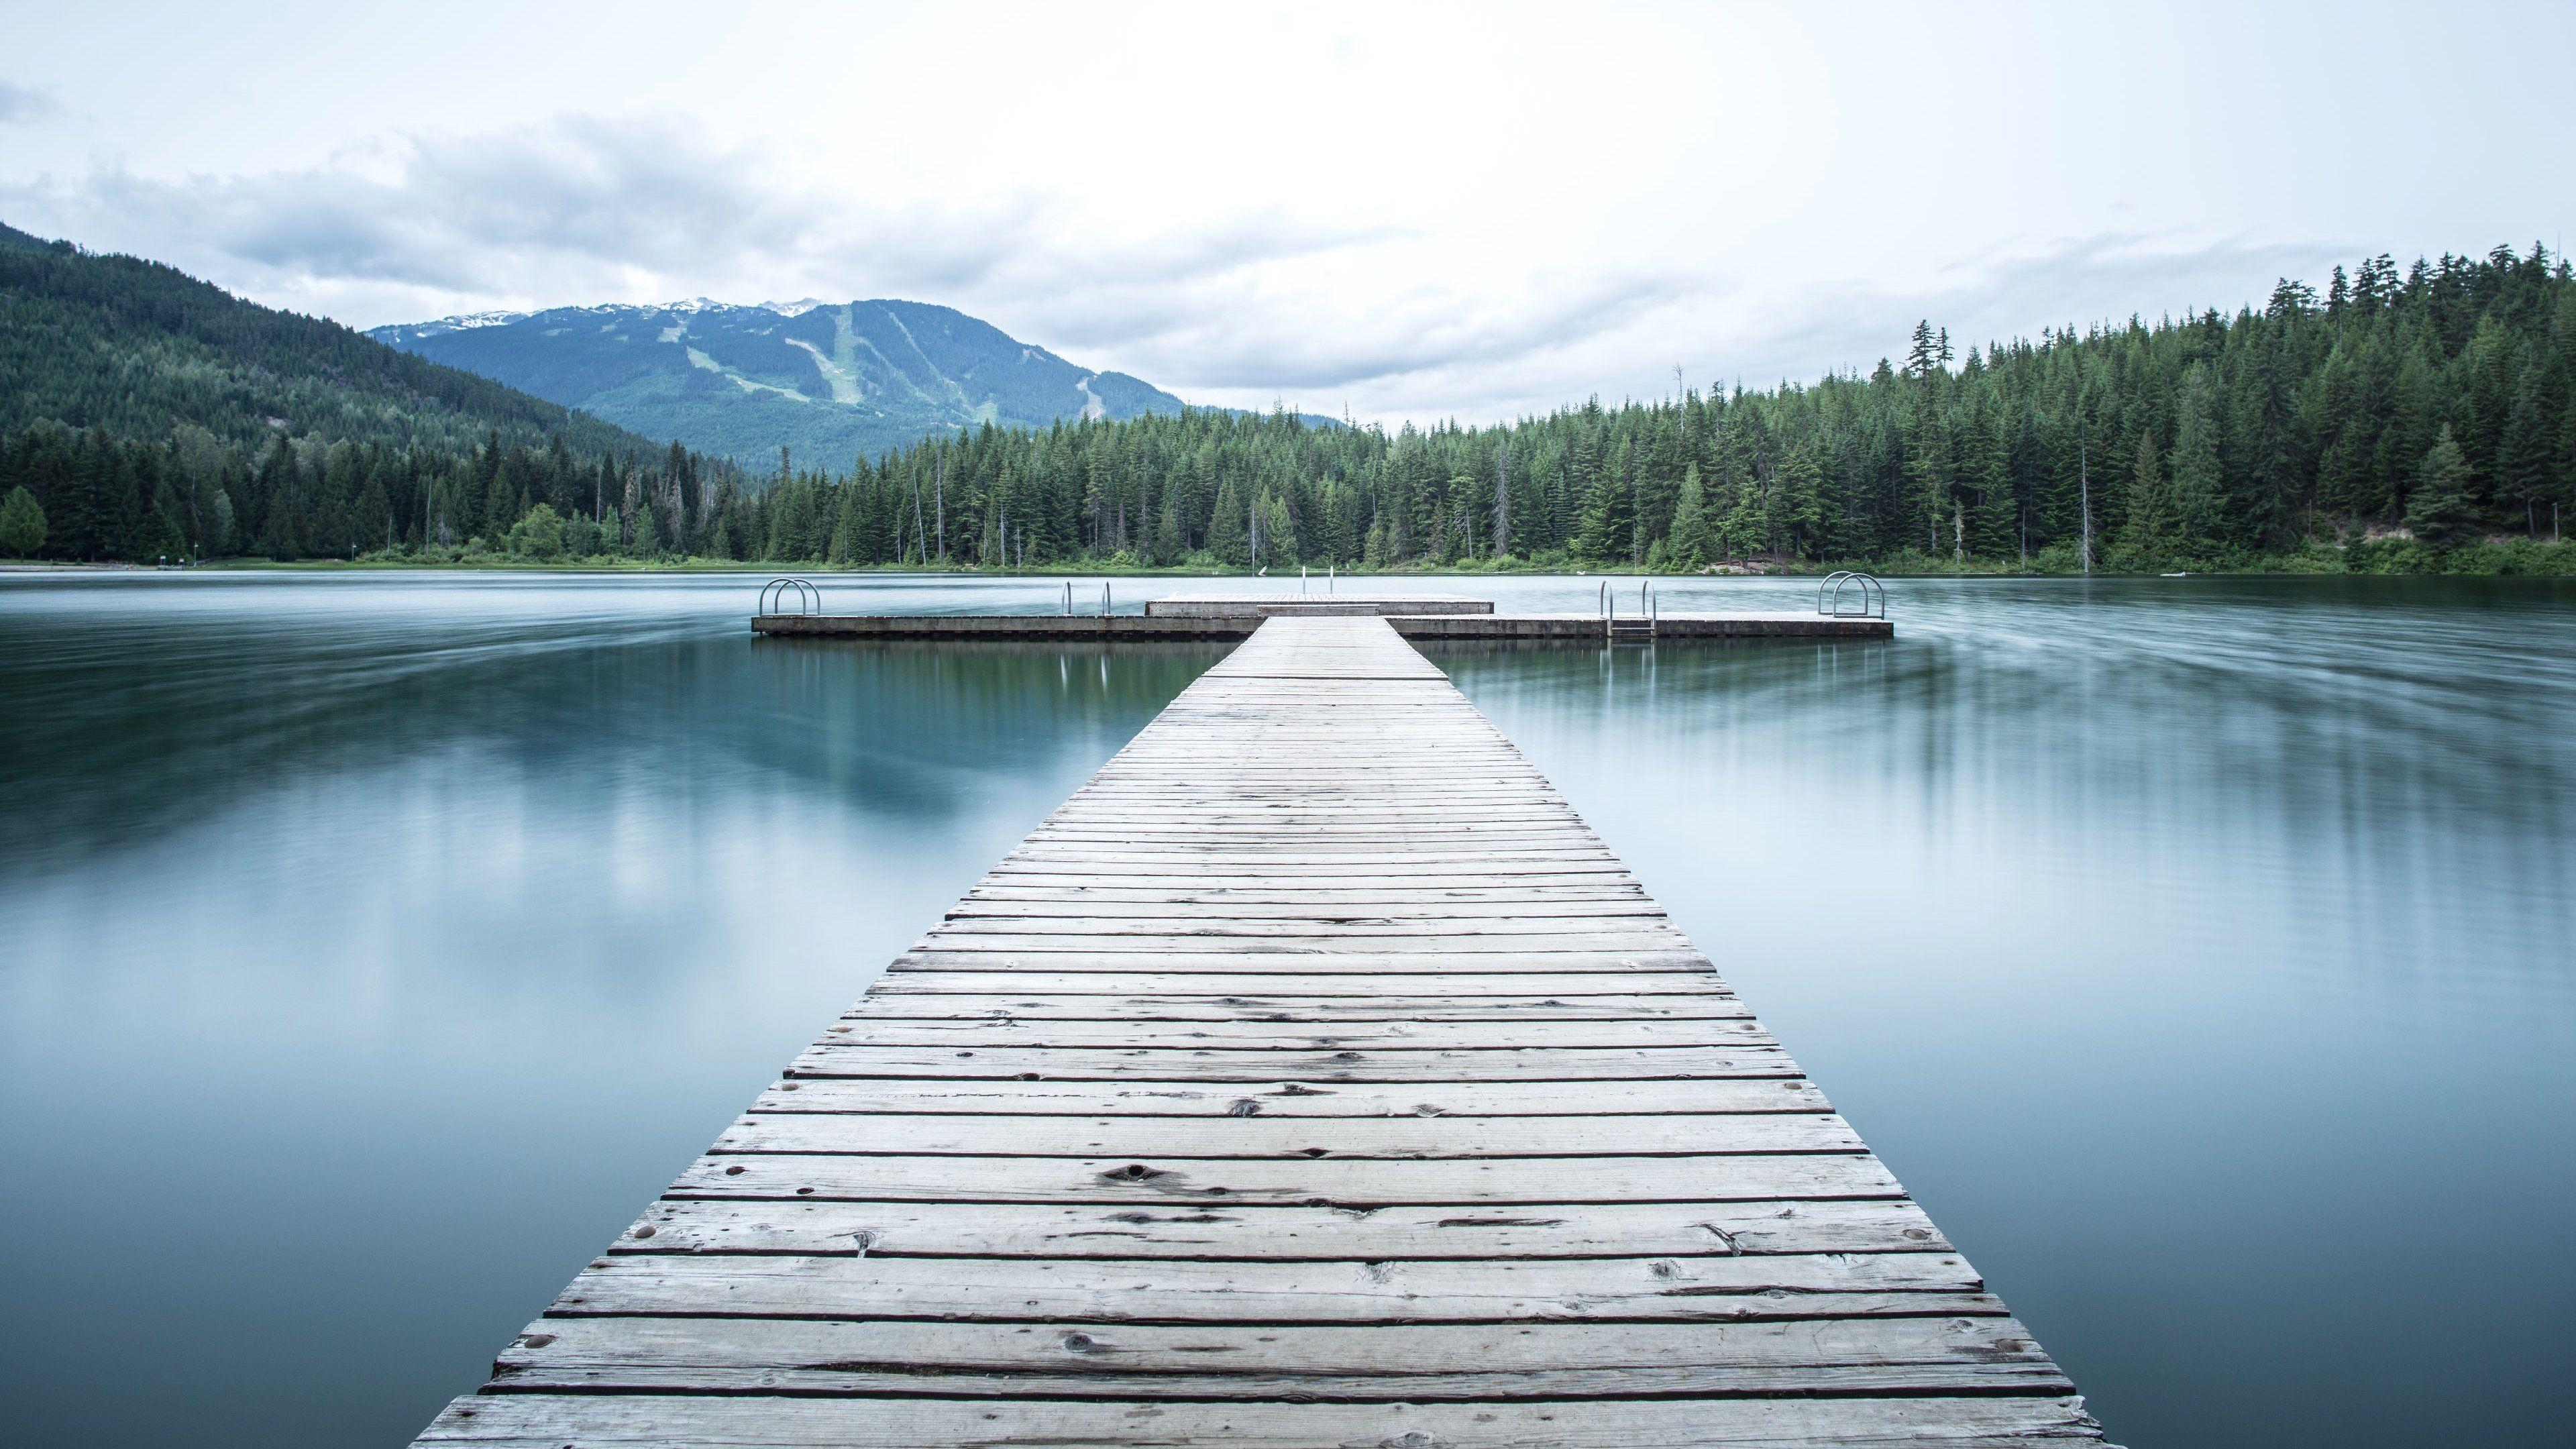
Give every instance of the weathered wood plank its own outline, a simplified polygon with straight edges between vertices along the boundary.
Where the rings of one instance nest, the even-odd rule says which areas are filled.
[[[1035,967],[989,969],[943,954],[908,958],[903,971],[889,973],[872,986],[862,1008],[883,998],[924,994],[1014,994],[1024,992],[1060,996],[1108,995],[1175,1000],[1335,999],[1362,1004],[1377,1000],[1412,999],[1416,993],[1437,993],[1464,1006],[1529,997],[1561,998],[1578,1005],[1594,999],[1731,1000],[1723,981],[1706,963],[1659,972],[1534,972],[1497,976],[1468,969],[1442,970],[1433,962],[1428,970],[1322,973],[1221,971],[1195,968],[1046,970]]]
[[[1262,867],[1127,865],[1107,875],[1083,866],[1027,868],[1006,861],[985,878],[966,900],[1130,900],[1221,903],[1231,900],[1284,905],[1348,901],[1425,902],[1513,898],[1527,901],[1640,899],[1641,886],[1622,873],[1550,868],[1543,873],[1510,874],[1511,865],[1480,862],[1451,871],[1418,867],[1391,874],[1385,871],[1269,873]]]
[[[1744,1203],[1542,1204],[1499,1210],[1393,1204],[1362,1211],[1294,1205],[1075,1206],[1066,1204],[703,1199],[664,1198],[613,1244],[611,1252],[1043,1257],[1342,1260],[1658,1257],[1783,1253],[1944,1251],[1950,1246],[1916,1204],[1904,1199],[1757,1201]]]
[[[1793,1322],[1344,1326],[910,1322],[713,1318],[547,1318],[534,1322],[498,1360],[497,1382],[508,1391],[891,1393],[924,1390],[924,1375],[983,1375],[982,1392],[1096,1397],[1297,1398],[1317,1401],[1493,1399],[1571,1395],[1996,1392],[2063,1393],[2073,1388],[2009,1317],[1892,1317]]]
[[[1576,1202],[1710,1202],[1899,1197],[1903,1188],[1873,1157],[1816,1154],[1473,1159],[1201,1159],[1157,1156],[1047,1157],[748,1154],[705,1156],[685,1170],[670,1190],[673,1195],[734,1198],[1095,1203],[1140,1205],[1270,1203],[1361,1208],[1394,1204],[1548,1204]]]
[[[1156,1048],[1212,1048],[1310,1051],[1373,1050],[1551,1050],[1776,1045],[1757,1021],[1741,1018],[1688,1021],[1492,1020],[1446,1021],[1410,1020],[1300,1024],[1264,1021],[1165,1021],[1149,1035]],[[1140,1039],[1137,1022],[1021,1019],[942,1021],[864,1017],[829,1028],[823,1046],[1073,1049],[1121,1048]]]
[[[705,1446],[712,1449],[1079,1449],[1320,1449],[1324,1446],[1379,1446],[1384,1449],[1823,1449],[2061,1449],[2068,1441],[2099,1441],[2099,1428],[2074,1397],[1973,1395],[1887,1398],[1584,1399],[1528,1404],[1159,1403],[1150,1401],[900,1397],[862,1399],[708,1395],[500,1394],[459,1398],[435,1420],[421,1441],[531,1449],[611,1449],[642,1445]]]
[[[1611,1083],[1642,1078],[1783,1077],[1804,1074],[1777,1046],[1749,1044],[1720,1047],[1449,1049],[1231,1049],[1174,1045],[1126,1048],[955,1048],[880,1046],[826,1042],[807,1048],[790,1067],[796,1076],[864,1076],[1004,1078],[1044,1081],[1145,1079],[1263,1084],[1325,1084],[1374,1082],[1537,1081]]]
[[[1655,1259],[1430,1260],[1378,1262],[933,1258],[751,1255],[612,1255],[595,1260],[563,1291],[547,1316],[680,1314],[766,1317],[1173,1323],[1411,1323],[1549,1320],[1740,1322],[1866,1316],[1999,1316],[2005,1311],[1955,1253],[1749,1255]]]
[[[754,1111],[1041,1113],[1080,1115],[1328,1117],[1528,1117],[1666,1113],[1817,1112],[1830,1110],[1824,1095],[1805,1077],[1626,1080],[1571,1090],[1563,1082],[1440,1082],[1380,1084],[1199,1083],[1163,1080],[1029,1081],[1015,1076],[988,1080],[948,1078],[798,1078],[779,1081],[757,1099]]]
[[[967,917],[935,927],[921,950],[954,946],[991,950],[1327,950],[1356,948],[1396,951],[1543,953],[1552,950],[1677,950],[1688,943],[1678,931],[1646,918],[1535,918],[1484,922],[1469,920],[1418,921],[1354,919],[1347,921],[1228,919],[1206,920],[1157,920],[1072,917],[996,921]]]
[[[1479,886],[1510,888],[1611,882],[1633,885],[1635,877],[1608,855],[1570,861],[1542,860],[1520,861],[1487,857],[1460,861],[1418,862],[1401,871],[1337,861],[1299,863],[1266,856],[1256,863],[1230,864],[1198,858],[1162,864],[1129,856],[1115,873],[1104,873],[1070,860],[1050,860],[1015,855],[998,862],[985,879],[994,884],[1118,883],[1137,887],[1238,888],[1338,891],[1388,885],[1424,888]]]
[[[889,971],[960,968],[1121,971],[1334,972],[1376,976],[1396,973],[1607,972],[1715,971],[1705,956],[1693,949],[1601,949],[1572,938],[1560,949],[1470,949],[1429,940],[1373,939],[1362,949],[1329,950],[1315,943],[1328,938],[1227,941],[1209,938],[1167,938],[1173,945],[1130,936],[1097,946],[1084,938],[1044,938],[937,935],[925,938],[889,965]]]
[[[1830,1114],[1619,1115],[1543,1118],[1381,1117],[1292,1118],[1224,1115],[1179,1121],[1134,1116],[841,1114],[808,1111],[755,1114],[736,1120],[709,1150],[714,1153],[962,1154],[1023,1157],[1252,1158],[1576,1159],[1609,1156],[1691,1156],[1763,1153],[1855,1153],[1867,1150],[1848,1124]]]
[[[865,997],[845,1014],[845,1021],[1080,1021],[1126,1023],[1305,1023],[1327,1026],[1375,1023],[1528,1021],[1675,1022],[1749,1018],[1750,1009],[1731,996],[1710,992],[1675,995],[1632,994],[1558,997],[1530,994],[1332,996],[1270,993],[1258,995],[1171,995],[1011,992],[933,994],[885,992]]]
[[[1666,919],[1663,909],[1639,898],[1588,900],[1570,899],[1393,901],[1363,902],[1331,899],[1270,902],[1224,899],[1176,902],[1101,899],[1010,900],[972,894],[947,913],[948,920],[990,919],[1026,922],[1080,920],[1096,928],[1113,921],[1290,921],[1346,926],[1390,926],[1399,921],[1474,922],[1496,929],[1552,930],[1600,928],[1592,925],[1573,927],[1554,924],[1578,919],[1587,923],[1632,918]]]
[[[1622,1366],[1614,1368],[1435,1373],[1393,1370],[1356,1374],[1128,1371],[1104,1367],[1087,1373],[884,1368],[828,1361],[808,1366],[752,1368],[543,1362],[521,1366],[505,1355],[485,1393],[793,1394],[802,1396],[977,1395],[1023,1398],[1329,1403],[1554,1400],[1569,1396],[1718,1399],[1799,1395],[1969,1395],[2066,1393],[2074,1386],[2051,1364],[1989,1363]],[[614,1324],[787,1323],[793,1320],[609,1319]],[[1067,1326],[1063,1338],[1085,1338],[1087,1329]],[[766,1342],[746,1346],[751,1353],[771,1349]]]

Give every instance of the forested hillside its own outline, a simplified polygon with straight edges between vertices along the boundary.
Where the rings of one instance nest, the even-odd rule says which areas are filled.
[[[1205,409],[1026,430],[986,426],[861,460],[847,473],[779,465],[761,488],[686,452],[584,451],[558,432],[541,452],[499,436],[445,455],[274,437],[186,509],[160,507],[185,540],[277,555],[390,549],[405,557],[690,555],[839,565],[1537,567],[1694,569],[1863,563],[1891,569],[2078,569],[2149,570],[2254,567],[2567,571],[2569,548],[2552,546],[2576,473],[2576,275],[2537,248],[2400,266],[2381,255],[2315,289],[2284,280],[2262,308],[1964,346],[1923,324],[1901,363],[1765,391],[1574,407],[1506,427],[1343,428]],[[107,430],[54,414],[0,456],[0,489],[24,480],[48,516],[98,478],[199,478],[204,423],[126,417]],[[45,553],[78,558],[108,531],[85,523],[50,537]],[[230,534],[206,521],[229,509]]]
[[[71,560],[253,552],[288,558],[382,548],[399,541],[398,512],[417,543],[423,491],[488,482],[471,468],[483,456],[521,481],[542,470],[564,475],[616,458],[655,457],[659,446],[640,436],[478,376],[407,355],[335,323],[257,306],[161,264],[124,256],[98,255],[0,227],[0,497],[22,486],[45,519],[45,543],[17,548],[0,520],[0,556],[30,551]],[[494,508],[481,493],[446,526],[480,525]],[[506,503],[512,518],[525,506],[514,492]]]

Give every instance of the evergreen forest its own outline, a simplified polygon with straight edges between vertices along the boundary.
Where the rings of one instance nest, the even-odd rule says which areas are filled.
[[[2558,528],[2576,488],[2576,274],[2541,248],[2400,264],[2381,254],[2314,286],[2283,279],[2262,306],[1963,345],[1926,320],[1899,358],[1807,383],[1575,406],[1501,426],[1343,427],[1220,410],[941,433],[872,458],[795,459],[754,471],[664,445],[320,321],[262,309],[158,265],[11,234],[0,253],[0,555],[86,560],[367,558],[420,563],[597,560],[1048,570],[1194,568],[1792,570],[1854,564],[1891,572],[2263,569],[2572,572]]]

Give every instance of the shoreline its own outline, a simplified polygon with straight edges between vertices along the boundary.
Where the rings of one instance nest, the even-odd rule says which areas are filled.
[[[1060,567],[997,571],[978,568],[695,560],[656,562],[592,558],[576,561],[481,559],[468,562],[369,558],[357,560],[222,559],[182,567],[110,562],[0,561],[0,575],[114,574],[450,572],[464,574],[700,575],[840,577],[951,577],[962,581],[1085,578],[1228,578],[1296,581],[1300,574],[1243,569],[1112,567],[1076,562]],[[2576,578],[2576,544],[2539,544],[2537,560],[2523,549],[2484,558],[2472,553],[2433,556],[2444,563],[2540,564],[2544,567],[2346,568],[2329,559],[2276,560],[2244,567],[2073,571],[2015,568],[1909,568],[1887,565],[1860,569],[1882,579],[2043,579],[2455,577]],[[1708,570],[1684,573],[1637,568],[1417,568],[1341,572],[1339,579],[1591,578],[1701,580],[1818,580],[1852,565],[1795,565],[1781,568]]]

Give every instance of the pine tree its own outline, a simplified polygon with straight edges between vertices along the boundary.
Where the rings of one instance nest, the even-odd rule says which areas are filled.
[[[2215,400],[2207,367],[2195,364],[2186,375],[2178,406],[2176,441],[2170,459],[2170,481],[2164,492],[2166,545],[2194,556],[2205,556],[2222,548],[2223,500]]]
[[[34,557],[44,546],[47,530],[45,514],[32,494],[23,486],[15,486],[0,503],[0,555],[22,559]]]
[[[1230,476],[1218,488],[1207,536],[1209,549],[1220,563],[1233,567],[1249,567],[1251,562],[1247,505],[1240,488]]]
[[[2543,375],[2548,369],[2536,364],[2524,368],[2498,450],[2497,497],[2522,506],[2528,537],[2539,538],[2539,514],[2543,504],[2557,497],[2557,451],[2550,399],[2568,395],[2564,385],[2554,385]]]
[[[1910,410],[1908,427],[1903,446],[1903,467],[1914,498],[1913,508],[1922,523],[1925,552],[1929,555],[1941,552],[1941,533],[1952,522],[1958,502],[1953,485],[1953,471],[1950,443],[1945,422],[1927,389]]]
[[[1596,472],[1584,504],[1574,544],[1575,554],[1595,566],[1626,556],[1631,533],[1627,507],[1629,490],[1607,469]]]
[[[1559,497],[1560,515],[1557,521],[1557,532],[1579,556],[1583,556],[1580,539],[1585,512],[1592,504],[1601,473],[1598,440],[1585,425],[1579,423],[1577,435],[1565,458],[1563,479]]]
[[[115,480],[114,445],[94,430],[83,437],[77,454],[62,471],[53,518],[58,531],[57,549],[64,557],[92,562],[106,556],[113,519],[108,493]]]
[[[2133,561],[2142,563],[2162,558],[2169,541],[2163,480],[2158,452],[2152,432],[2140,430],[2121,539],[2122,548]]]
[[[496,457],[484,484],[484,493],[478,513],[480,535],[496,548],[519,516],[521,486],[513,458]]]
[[[1283,567],[1296,565],[1300,556],[1299,541],[1285,499],[1278,494],[1265,492],[1260,503],[1260,565],[1267,567]]]
[[[2469,494],[2471,470],[2447,423],[2440,428],[2436,442],[2426,454],[2410,492],[2405,521],[2410,532],[2420,541],[2440,549],[2468,540],[2476,522]]]
[[[1813,439],[1801,439],[1790,447],[1776,469],[1767,500],[1765,524],[1769,547],[1776,563],[1804,553],[1820,529],[1823,470]]]
[[[1686,466],[1667,543],[1666,564],[1674,572],[1697,573],[1708,563],[1713,546],[1707,519],[1705,491],[1696,462]]]

